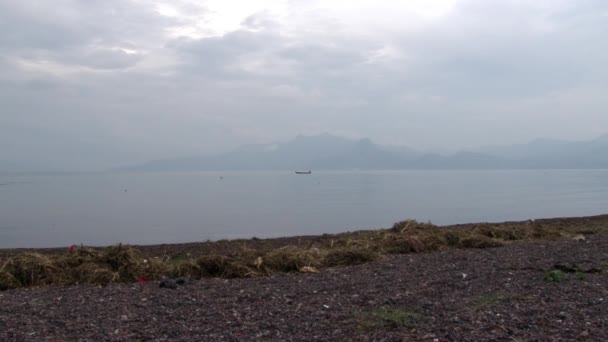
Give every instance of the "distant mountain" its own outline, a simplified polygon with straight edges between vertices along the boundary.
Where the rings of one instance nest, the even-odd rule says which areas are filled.
[[[323,134],[315,136],[298,136],[294,139],[286,143],[244,146],[228,153],[212,156],[204,156],[178,159],[158,160],[123,169],[130,170],[156,171],[201,170],[293,170],[300,169],[304,170],[313,169],[375,169],[380,165],[384,168],[402,168],[404,157],[407,153],[387,150],[373,143],[369,139],[353,140],[334,136],[327,134]]]
[[[314,136],[299,136],[286,143],[244,146],[231,152],[220,155],[158,160],[120,169],[138,171],[191,171],[214,170],[322,170],[355,169],[367,170],[376,169],[567,169],[608,168],[608,135],[587,142],[573,142],[539,139],[526,144],[503,146],[493,146],[481,148],[475,151],[463,151],[450,155],[423,153],[407,147],[378,145],[367,139],[354,140],[325,134]]]
[[[421,169],[498,169],[509,168],[502,159],[486,154],[462,151],[452,155],[446,156],[438,154],[426,154],[415,160],[410,164],[410,168]]]
[[[605,135],[590,141],[579,141],[575,142],[558,140],[538,139],[527,144],[523,144],[507,146],[497,146],[482,148],[479,152],[501,158],[508,165],[512,168],[537,169],[544,168],[549,169],[553,168],[558,169],[565,169],[569,168],[576,169],[603,168],[608,168],[608,135]]]

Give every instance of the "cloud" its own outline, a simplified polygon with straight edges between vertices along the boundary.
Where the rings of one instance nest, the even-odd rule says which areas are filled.
[[[50,2],[22,1],[18,2],[2,0],[0,4],[0,51],[9,58],[35,62],[51,62],[55,64],[78,65],[96,69],[117,69],[129,67],[152,49],[164,45],[162,38],[166,26],[177,24],[176,20],[163,17],[143,4],[130,0],[89,1],[65,0]]]
[[[235,11],[222,2],[113,0],[105,1],[62,0],[47,2],[0,0],[0,144],[12,149],[0,151],[0,160],[37,159],[74,168],[101,168],[140,160],[214,152],[229,149],[241,144],[284,140],[301,133],[334,132],[357,137],[370,137],[376,141],[426,148],[520,142],[538,137],[590,138],[608,125],[605,114],[608,49],[602,34],[608,31],[605,15],[608,5],[599,0],[546,2],[459,0],[412,1],[405,4],[388,1],[373,2],[253,1]]]

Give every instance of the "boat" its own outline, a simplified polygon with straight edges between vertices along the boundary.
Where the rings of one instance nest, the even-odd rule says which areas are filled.
[[[312,174],[312,171],[310,170],[306,171],[295,171],[295,174]]]

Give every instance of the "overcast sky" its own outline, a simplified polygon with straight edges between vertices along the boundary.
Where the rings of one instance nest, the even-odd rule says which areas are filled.
[[[540,137],[582,140],[608,133],[608,0],[469,0],[345,1],[213,0],[0,0],[0,161],[20,161],[65,168],[96,169],[154,159],[223,151],[244,144],[284,141],[300,134],[330,133],[349,137],[368,137],[379,143],[406,145],[419,149],[464,148],[480,145],[520,143]]]

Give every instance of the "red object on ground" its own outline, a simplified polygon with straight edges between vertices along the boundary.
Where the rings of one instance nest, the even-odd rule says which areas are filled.
[[[70,253],[74,251],[77,247],[76,245],[72,245],[68,248],[68,252],[70,252]]]
[[[143,285],[147,284],[149,280],[148,279],[146,276],[142,276],[137,279],[137,283]]]

